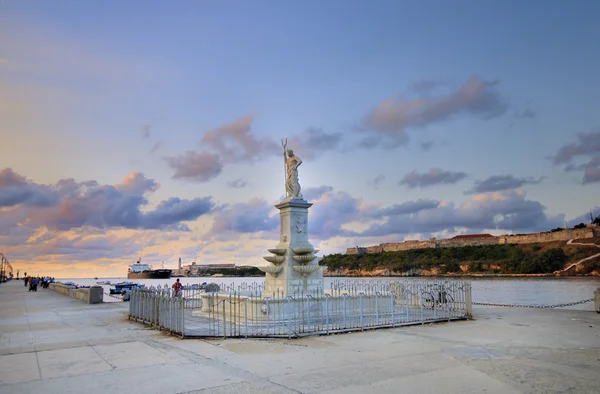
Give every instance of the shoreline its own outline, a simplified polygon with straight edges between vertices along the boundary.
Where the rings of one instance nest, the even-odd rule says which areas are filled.
[[[339,277],[346,278],[561,278],[559,279],[568,278],[600,278],[600,275],[567,275],[545,274],[488,274],[484,273],[480,274],[476,273],[468,273],[470,274],[450,275],[445,274],[429,275],[366,275],[362,274],[352,275],[342,275],[338,274],[334,275],[328,275],[324,274],[323,276],[333,278]]]

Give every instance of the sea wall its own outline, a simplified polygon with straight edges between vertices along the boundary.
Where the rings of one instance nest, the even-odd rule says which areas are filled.
[[[597,226],[589,226],[583,229],[569,229],[561,231],[520,235],[504,235],[491,237],[469,238],[458,238],[442,239],[430,238],[429,240],[419,241],[414,240],[395,243],[386,243],[365,247],[357,247],[347,248],[346,254],[358,254],[387,252],[429,248],[459,247],[489,245],[504,244],[516,244],[539,243],[557,241],[567,241],[571,239],[588,238],[594,237],[600,234]]]
[[[100,286],[94,286],[87,288],[83,288],[75,289],[71,287],[63,285],[59,283],[49,283],[48,288],[57,292],[77,299],[85,302],[89,304],[102,303],[103,301],[103,288]]]

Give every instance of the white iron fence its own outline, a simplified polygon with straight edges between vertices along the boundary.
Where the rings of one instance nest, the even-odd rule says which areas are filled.
[[[471,318],[471,284],[465,281],[431,281],[403,280],[371,283],[351,281],[334,281],[330,290],[306,294],[299,293],[285,296],[281,293],[266,294],[258,287],[244,289],[233,287],[227,292],[203,292],[197,289],[185,289],[177,295],[168,287],[132,290],[129,317],[158,328],[187,337],[292,337],[324,334],[443,321]]]

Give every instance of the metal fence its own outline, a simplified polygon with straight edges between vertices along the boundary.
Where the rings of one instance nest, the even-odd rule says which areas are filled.
[[[185,289],[177,295],[168,287],[133,290],[130,299],[129,317],[162,330],[188,337],[295,337],[326,334],[469,318],[471,314],[471,287],[468,281],[427,281],[405,280],[371,283],[354,281],[338,281],[332,283],[331,289],[307,294],[300,293],[284,296],[279,292],[267,295],[262,292],[260,287],[230,287],[228,292],[208,293],[195,289]]]

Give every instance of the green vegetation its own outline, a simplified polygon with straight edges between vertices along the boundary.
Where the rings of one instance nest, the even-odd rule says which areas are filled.
[[[600,215],[598,215],[592,222],[592,224],[595,224],[600,225]]]
[[[209,275],[220,274],[224,276],[231,277],[257,277],[264,276],[264,273],[255,267],[238,267],[234,268],[213,268],[208,271],[200,271],[199,274],[202,275]]]
[[[336,254],[325,256],[320,264],[327,266],[331,272],[339,269],[372,271],[376,269],[389,269],[395,272],[407,272],[414,269],[429,270],[435,269],[442,273],[462,273],[461,265],[468,265],[468,272],[475,273],[481,272],[511,274],[530,274],[551,273],[562,268],[570,259],[562,248],[554,248],[544,249],[541,245],[528,246],[510,245],[496,245],[417,249],[402,251],[357,255]]]
[[[576,225],[575,224],[574,229],[582,229],[586,228],[586,225],[584,223],[580,223]]]

